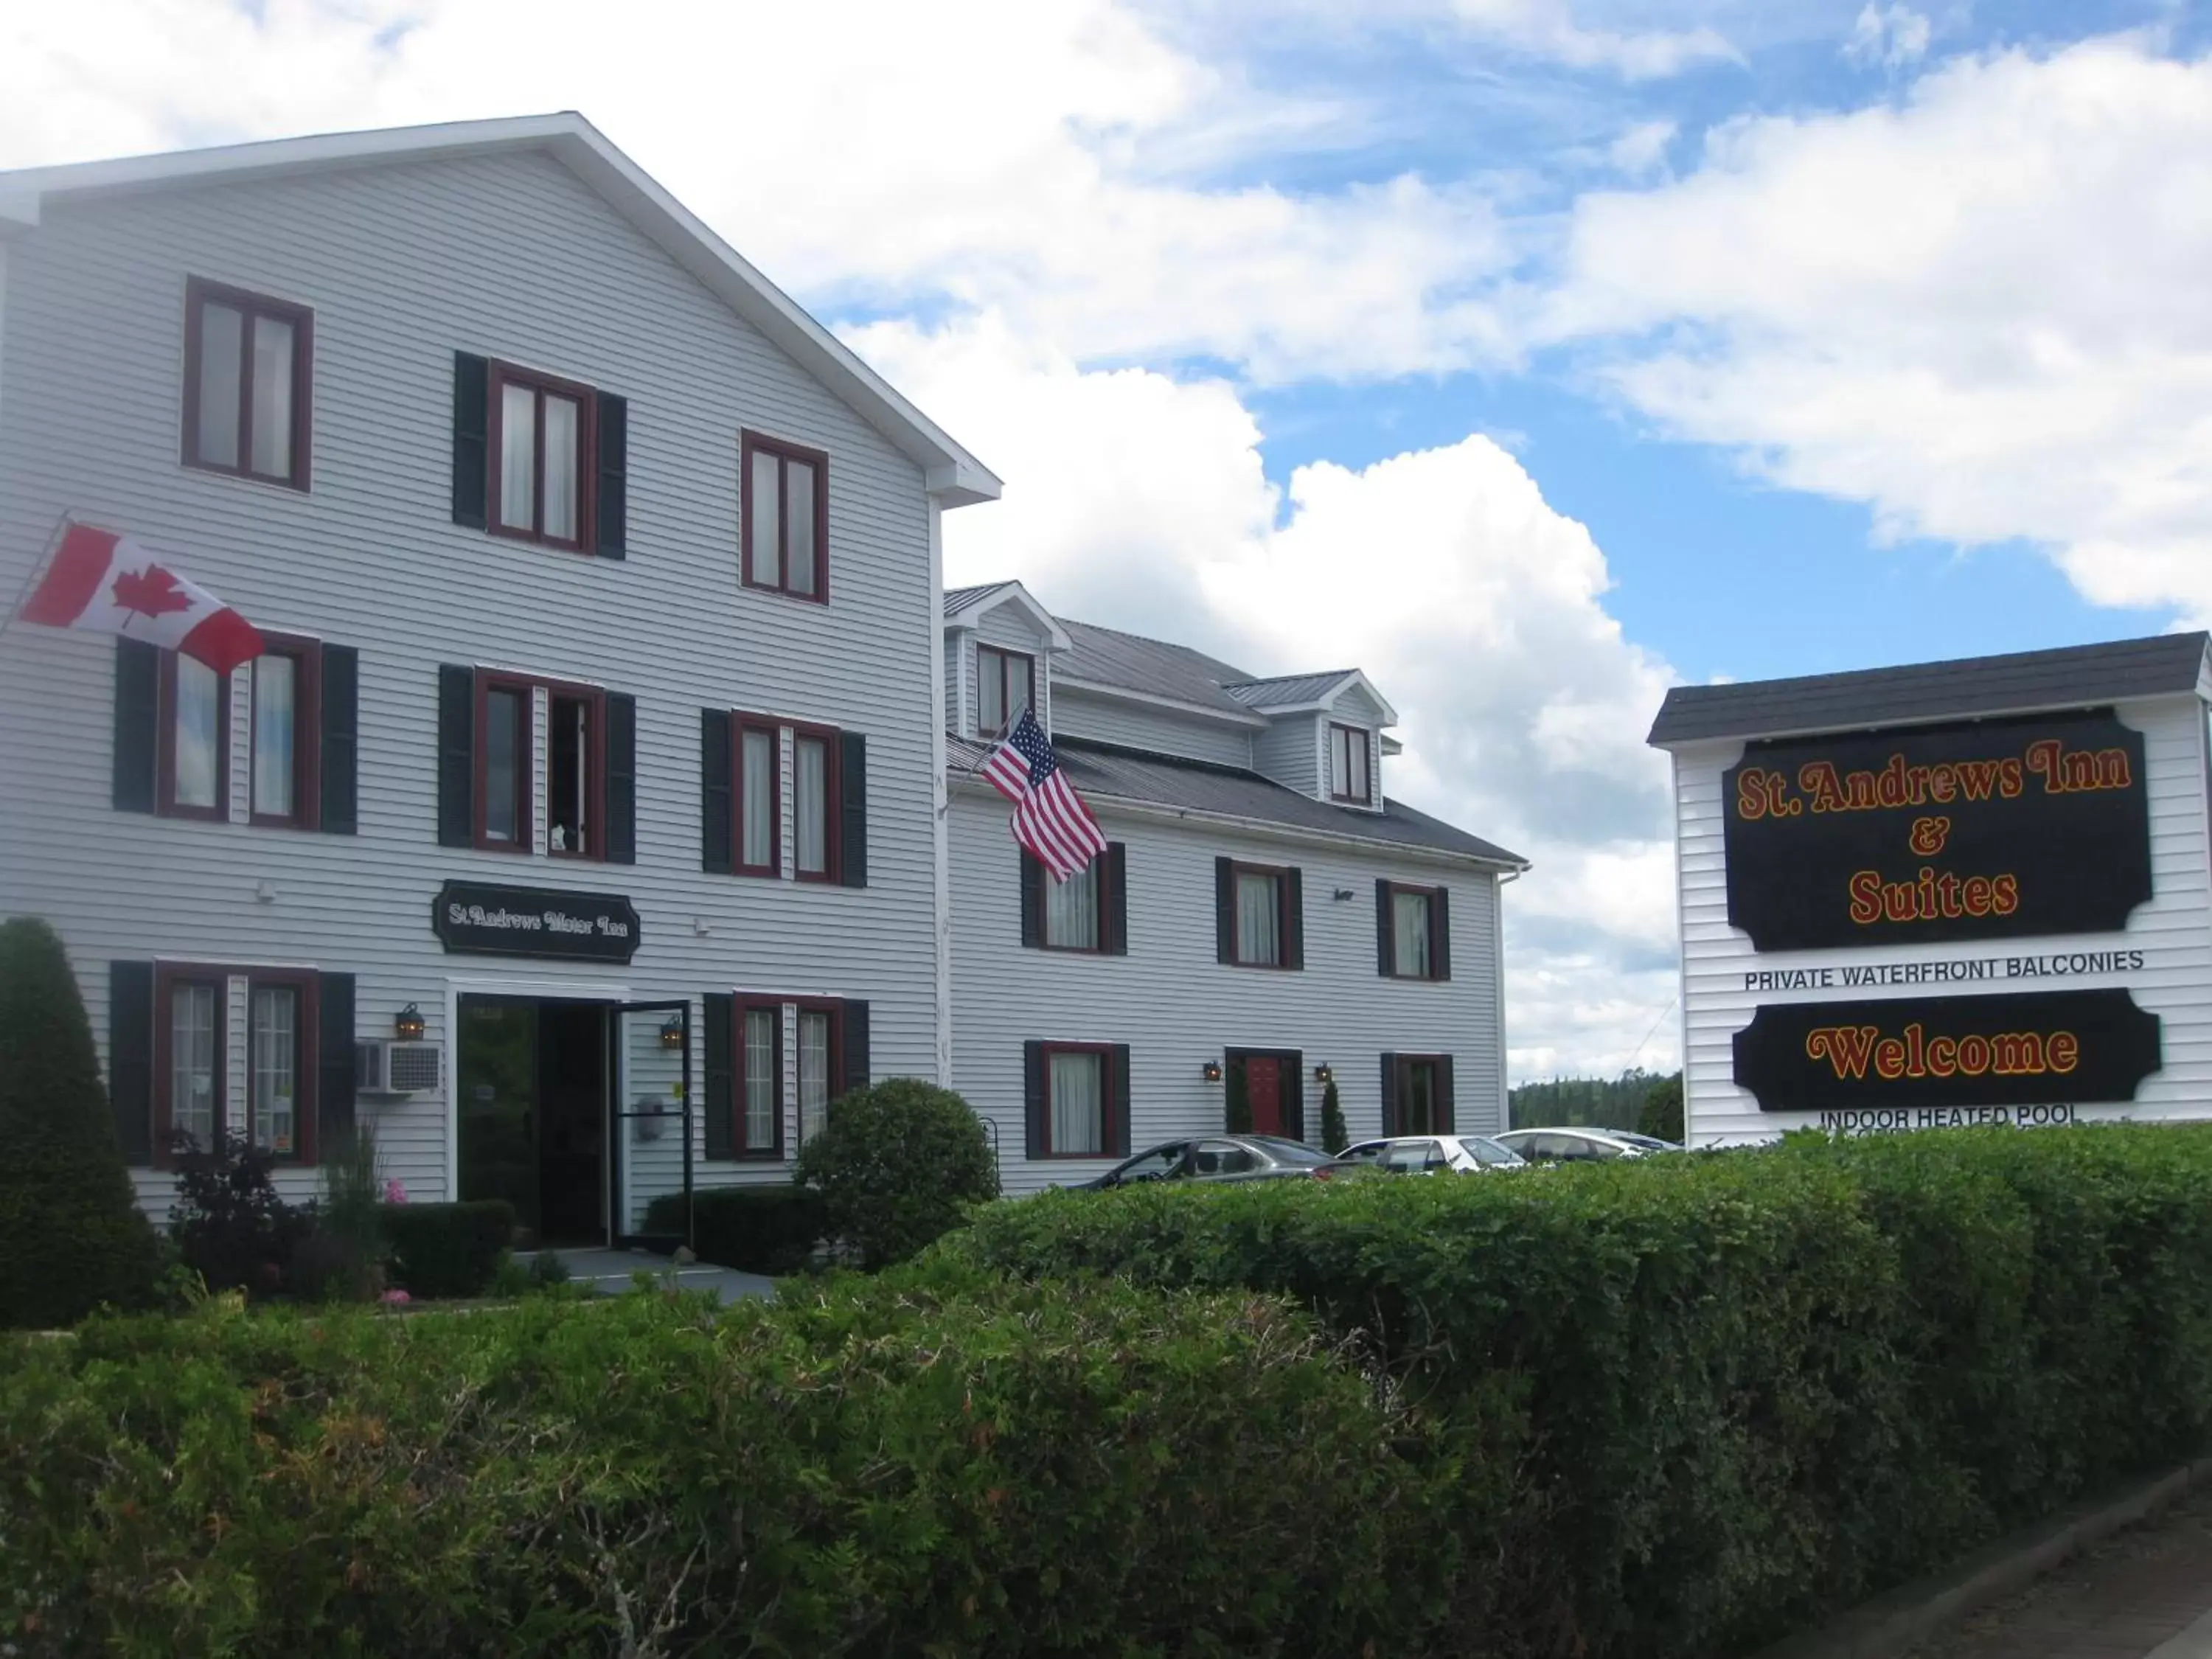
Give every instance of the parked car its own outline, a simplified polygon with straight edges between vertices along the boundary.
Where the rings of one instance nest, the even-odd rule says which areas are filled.
[[[1684,1150],[1676,1144],[1629,1131],[1557,1126],[1507,1131],[1495,1138],[1530,1163],[1598,1161],[1638,1158]]]
[[[1286,1138],[1260,1134],[1224,1134],[1161,1143],[1138,1153],[1092,1181],[1073,1184],[1075,1190],[1097,1190],[1158,1181],[1237,1182],[1294,1177],[1328,1176],[1338,1172],[1338,1165],[1326,1152]]]
[[[1524,1167],[1524,1158],[1498,1140],[1480,1135],[1446,1135],[1387,1138],[1356,1144],[1338,1156],[1338,1163],[1393,1173],[1482,1172],[1489,1170]]]

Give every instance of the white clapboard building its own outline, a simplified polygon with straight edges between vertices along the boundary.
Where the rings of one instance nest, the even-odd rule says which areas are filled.
[[[1054,617],[1017,580],[949,592],[943,611],[950,745],[954,1078],[994,1129],[1005,1186],[1014,1192],[1089,1178],[1148,1145],[1243,1128],[1320,1140],[1322,1090],[1333,1079],[1352,1138],[1506,1127],[1500,892],[1526,861],[1385,794],[1395,713],[1358,668],[1261,679],[1187,647]],[[1079,875],[1060,884],[1009,834],[1007,803],[978,774],[992,746],[1027,708],[1049,728],[1058,760],[1109,838],[1108,850]],[[1234,1167],[1236,1149],[1209,1151],[1206,1167]]]
[[[1668,695],[1650,737],[1674,758],[1687,1133],[1697,1145],[1741,1143],[1806,1126],[1854,1133],[1971,1124],[2212,1117],[2212,836],[2208,836],[2208,635],[2191,633],[2079,647],[1787,680],[1679,688]]]

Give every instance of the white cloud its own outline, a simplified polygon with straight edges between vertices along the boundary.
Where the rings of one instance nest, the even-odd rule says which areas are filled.
[[[1631,179],[1641,179],[1659,170],[1665,165],[1668,150],[1680,130],[1673,120],[1653,120],[1635,124],[1619,135],[1607,149],[1607,161],[1614,171]]]
[[[1828,116],[1744,120],[1715,133],[1696,173],[1647,193],[1586,196],[1577,207],[1562,289],[1550,299],[1543,325],[1553,338],[1610,339],[1602,370],[1629,400],[1681,436],[1740,447],[1748,465],[1782,484],[1869,503],[1887,535],[1923,534],[1975,545],[2023,538],[2047,545],[2084,595],[2098,604],[2171,605],[2212,616],[2212,62],[2161,59],[2146,38],[2094,40],[2045,58],[2018,52],[1954,62],[1922,77],[1902,104]]]
[[[1736,60],[1736,52],[1719,32],[1703,25],[1686,29],[1626,29],[1589,26],[1578,21],[1566,0],[1451,0],[1451,9],[1462,24],[1534,55],[1575,68],[1607,70],[1632,81],[1666,77],[1701,64]]]
[[[1852,34],[1844,47],[1844,57],[1854,63],[1895,70],[1918,61],[1926,55],[1932,33],[1930,19],[1902,3],[1878,5],[1869,1],[1856,16]]]

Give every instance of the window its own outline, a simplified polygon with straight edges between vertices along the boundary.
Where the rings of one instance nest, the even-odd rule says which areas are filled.
[[[578,550],[589,550],[594,395],[589,388],[495,362],[489,365],[490,443],[495,467],[490,528],[498,533]]]
[[[1425,890],[1391,889],[1394,975],[1404,978],[1430,978],[1431,962],[1431,909],[1434,896]]]
[[[1042,884],[1044,911],[1044,943],[1048,948],[1094,952],[1101,948],[1100,906],[1100,860],[1095,857],[1090,865],[1065,881],[1053,882],[1048,875]]]
[[[782,802],[778,729],[773,725],[754,724],[739,716],[734,722],[738,750],[736,758],[738,845],[735,868],[742,873],[776,876],[780,872]]]
[[[1235,878],[1236,926],[1236,961],[1239,965],[1279,967],[1283,965],[1283,880],[1281,872],[1237,866]]]
[[[187,282],[183,459],[188,466],[307,489],[308,482],[313,313],[305,307],[193,278]]]
[[[1104,1154],[1109,1146],[1107,1103],[1110,1097],[1111,1051],[1101,1046],[1046,1044],[1044,1051],[1048,1140],[1044,1157],[1097,1157]]]
[[[536,816],[534,749],[536,696],[541,690],[547,696],[547,723],[544,780],[548,852],[555,856],[605,859],[605,692],[594,688],[479,672],[476,677],[476,845],[489,849],[530,853],[534,848]]]
[[[596,699],[587,695],[555,692],[549,698],[548,814],[548,845],[550,854],[576,857],[592,856],[599,829],[597,804],[591,793],[600,769],[597,763],[599,729]]]
[[[1329,728],[1331,795],[1334,799],[1367,805],[1371,799],[1370,752],[1370,734],[1363,728],[1332,724]]]
[[[211,1148],[222,1121],[222,1009],[224,986],[220,980],[175,979],[169,982],[167,1000],[167,1133],[157,1140],[157,1152],[165,1154],[171,1137],[188,1137],[197,1148]]]
[[[782,1106],[781,1083],[782,1026],[780,1004],[739,1004],[738,1012],[738,1073],[741,1088],[736,1151],[739,1157],[777,1157],[781,1153]]]
[[[1022,714],[1034,707],[1034,659],[1028,655],[980,644],[977,648],[978,700],[978,734],[985,738],[1001,737],[1018,722]]]
[[[839,810],[838,733],[825,728],[794,726],[793,786],[794,797],[794,873],[799,880],[830,882],[836,878],[836,838],[834,829]]]
[[[1403,1136],[1432,1134],[1447,1132],[1450,1129],[1440,1077],[1441,1065],[1436,1058],[1400,1055],[1396,1059],[1395,1133]]]
[[[274,1157],[296,1156],[299,1146],[299,1097],[301,1025],[299,988],[289,985],[256,985],[250,993],[249,1023],[251,1139],[254,1148]]]
[[[230,680],[197,659],[175,652],[165,652],[161,664],[162,710],[160,734],[161,807],[173,816],[218,819],[227,816],[228,799],[228,726]]]
[[[264,633],[264,652],[250,665],[251,819],[255,823],[313,828],[316,818],[319,649],[313,641],[287,640]]]
[[[163,963],[155,969],[155,1158],[163,1163],[183,1138],[207,1151],[223,1135],[235,1135],[275,1159],[307,1162],[313,1156],[318,977],[310,970],[267,968],[234,968]],[[233,1113],[226,1080],[230,1074],[231,997],[241,987],[244,994],[243,1073],[246,1097]]]
[[[743,523],[743,580],[746,586],[769,589],[822,603],[828,599],[828,457],[824,453],[745,432],[741,440],[741,516]]]
[[[839,1009],[835,1006],[801,1004],[798,1014],[798,1092],[799,1140],[802,1146],[827,1125],[830,1103],[842,1091],[839,1085],[840,1025]]]

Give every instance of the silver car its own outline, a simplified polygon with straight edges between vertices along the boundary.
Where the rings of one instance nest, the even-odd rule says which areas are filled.
[[[1677,1144],[1633,1132],[1592,1127],[1557,1126],[1511,1130],[1496,1138],[1530,1163],[1592,1162],[1638,1158],[1684,1150]]]
[[[1522,1167],[1526,1160],[1495,1139],[1477,1135],[1440,1134],[1379,1139],[1354,1145],[1338,1156],[1338,1162],[1394,1173],[1479,1173],[1498,1169]]]

